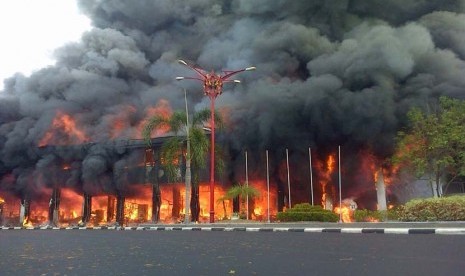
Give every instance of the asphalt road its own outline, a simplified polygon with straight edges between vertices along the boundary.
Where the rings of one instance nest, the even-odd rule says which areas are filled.
[[[429,235],[361,234],[274,232],[134,231],[98,230],[0,230],[0,275],[377,275],[465,275],[465,235]]]

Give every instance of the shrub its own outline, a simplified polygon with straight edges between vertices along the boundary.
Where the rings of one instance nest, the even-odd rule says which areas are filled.
[[[336,222],[339,220],[339,216],[332,212],[333,211],[325,210],[320,206],[313,206],[307,203],[303,203],[301,204],[297,204],[292,208],[284,212],[279,212],[277,215],[277,219],[284,222],[303,221],[310,221],[331,222]]]
[[[402,205],[400,205],[388,210],[387,213],[387,219],[392,221],[396,221],[400,220],[399,218],[401,213],[403,212],[404,206]]]
[[[452,196],[450,197],[419,199],[415,199],[408,202],[399,210],[399,220],[404,221],[465,221],[465,196]]]
[[[386,211],[381,211],[375,210],[375,211],[364,209],[355,210],[354,213],[354,220],[357,222],[370,222],[379,221],[377,222],[389,220],[391,221],[394,220],[399,220],[399,211],[402,206],[392,209],[390,209]]]
[[[354,213],[354,220],[357,222],[367,222],[380,221],[384,221],[386,217],[386,212],[384,211],[373,211],[365,209],[361,209],[359,210],[355,210]]]
[[[292,212],[309,212],[320,211],[325,210],[319,205],[312,205],[308,203],[300,203],[302,204],[297,204],[292,208],[287,211]]]

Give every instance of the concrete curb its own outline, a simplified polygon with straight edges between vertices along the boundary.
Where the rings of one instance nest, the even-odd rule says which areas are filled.
[[[135,231],[200,231],[209,232],[213,231],[234,232],[291,232],[314,233],[333,233],[356,234],[430,234],[453,235],[465,235],[465,227],[455,228],[335,228],[301,227],[202,227],[189,227],[185,226],[161,227],[118,227],[114,226],[88,227],[52,227],[48,226],[46,227],[1,227],[0,230],[112,230]]]

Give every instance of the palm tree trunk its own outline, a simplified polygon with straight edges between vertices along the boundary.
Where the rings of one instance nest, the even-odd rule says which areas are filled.
[[[180,215],[181,205],[181,194],[179,189],[180,188],[175,185],[173,185],[172,189],[173,199],[172,216],[173,220],[175,220],[179,219]]]
[[[152,183],[152,192],[153,190],[152,197],[152,222],[157,224],[160,218],[161,198],[161,193],[158,181],[154,181],[156,182]]]
[[[199,187],[193,183],[191,191],[191,200],[190,204],[191,212],[192,216],[191,221],[196,222],[200,221],[199,220],[200,211],[199,192]]]
[[[146,167],[147,173],[147,179],[149,183],[152,183],[152,222],[157,224],[160,218],[161,198],[161,192],[158,179],[158,171],[159,167],[160,166],[157,165],[153,166],[148,166]]]
[[[247,216],[246,211],[246,198],[245,200],[244,196],[239,196],[240,204],[240,214],[241,216],[245,216],[245,217]]]
[[[228,217],[227,216],[227,212],[226,207],[225,200],[222,200],[223,210],[224,212],[223,219],[227,219]]]
[[[59,208],[60,202],[61,192],[60,188],[56,187],[54,187],[52,193],[52,194],[49,205],[49,225],[57,226],[59,221]]]
[[[199,192],[199,179],[197,171],[197,169],[193,169],[193,175],[191,189],[191,198],[190,202],[191,214],[192,215],[191,220],[193,222],[198,222],[199,220],[200,211]]]

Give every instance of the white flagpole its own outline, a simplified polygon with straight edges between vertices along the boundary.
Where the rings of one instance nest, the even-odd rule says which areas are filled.
[[[248,188],[248,166],[247,149],[245,152],[245,166],[246,182],[246,188]],[[247,192],[246,199],[246,211],[247,213],[246,218],[248,221],[249,217],[249,199],[248,194]]]
[[[288,200],[289,206],[287,207],[291,208],[292,204],[291,206],[291,194],[290,181],[289,164],[289,159],[288,150],[286,147],[286,152],[287,168],[287,173],[288,189],[288,196],[289,196]]]
[[[267,220],[269,224],[270,222],[270,194],[269,177],[269,159],[268,150],[266,150],[266,161],[267,179]]]
[[[342,200],[341,183],[341,155],[340,146],[338,146],[338,153],[339,173],[339,222],[342,222]]]
[[[314,204],[314,196],[313,185],[313,181],[312,164],[311,149],[309,146],[309,163],[310,177],[310,181],[311,197],[311,201],[312,207]]]

